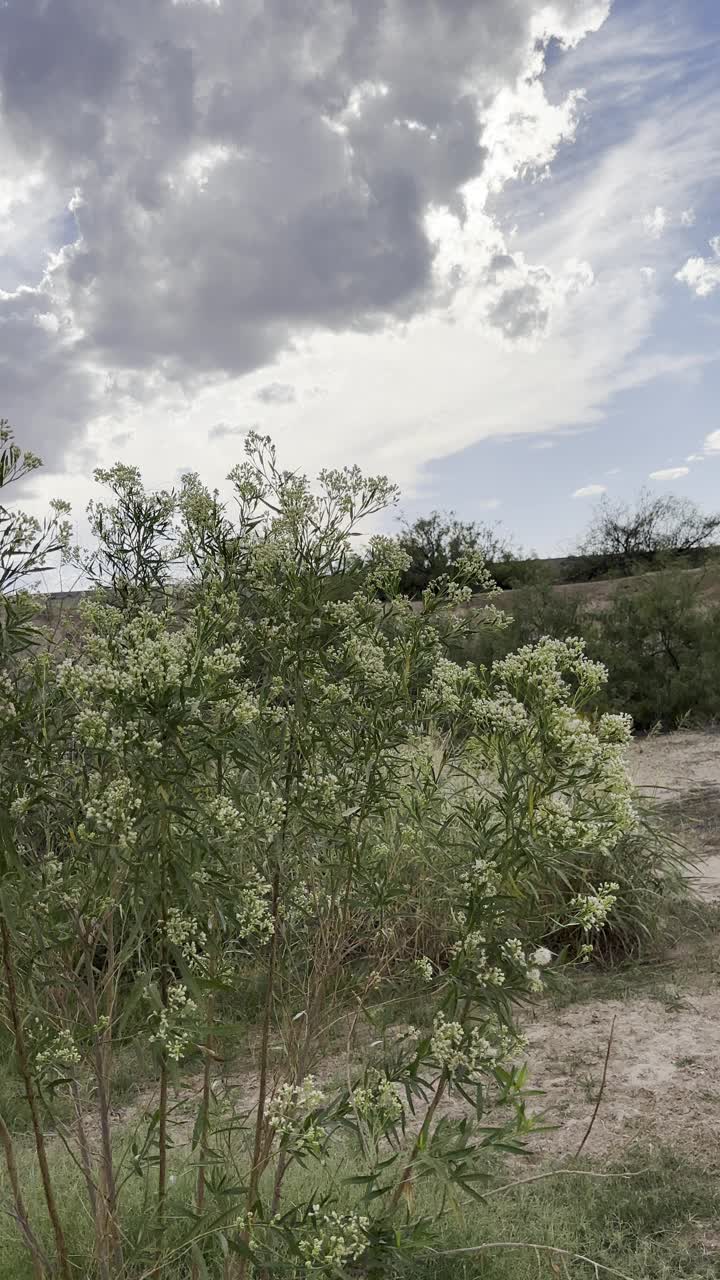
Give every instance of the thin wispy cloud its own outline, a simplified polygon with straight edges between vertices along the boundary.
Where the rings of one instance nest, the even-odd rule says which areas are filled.
[[[578,488],[572,494],[573,499],[595,497],[600,496],[607,492],[607,486],[600,483],[593,483]]]
[[[649,479],[657,481],[672,481],[689,475],[689,466],[681,466],[671,467],[652,471],[649,475]]]

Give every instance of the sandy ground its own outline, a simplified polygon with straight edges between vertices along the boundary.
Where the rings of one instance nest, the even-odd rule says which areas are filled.
[[[533,1141],[533,1146],[562,1156],[575,1154],[589,1124],[599,1092],[610,1033],[614,1023],[606,1083],[598,1115],[583,1154],[621,1158],[632,1146],[663,1143],[717,1161],[720,1142],[720,970],[714,963],[711,945],[699,962],[695,949],[699,944],[691,935],[652,976],[648,997],[631,994],[624,999],[589,1000],[558,1011],[542,1008],[526,1029],[530,1043],[529,1059],[533,1085],[545,1091],[541,1106],[549,1122],[562,1127]],[[698,857],[698,893],[707,900],[720,901],[720,732],[682,732],[635,741],[630,763],[638,786],[664,808]]]

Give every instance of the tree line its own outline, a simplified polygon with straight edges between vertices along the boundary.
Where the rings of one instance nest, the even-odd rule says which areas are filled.
[[[572,553],[557,564],[558,581],[584,581],[632,574],[671,567],[683,561],[691,566],[703,563],[709,551],[716,547],[720,529],[720,513],[706,513],[692,500],[674,495],[655,495],[643,489],[633,503],[603,499],[594,511],[591,521]],[[411,562],[401,578],[404,593],[418,599],[431,582],[448,573],[457,560],[471,553],[480,553],[499,586],[505,589],[524,585],[537,575],[538,557],[521,549],[500,524],[460,520],[454,512],[433,511],[412,521],[404,520],[396,540]]]

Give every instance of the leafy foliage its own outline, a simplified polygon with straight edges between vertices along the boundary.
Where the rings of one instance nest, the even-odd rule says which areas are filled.
[[[393,487],[354,468],[320,473],[318,493],[303,476],[280,470],[270,441],[251,435],[227,507],[191,476],[179,495],[147,493],[132,467],[99,474],[114,498],[90,509],[96,546],[80,558],[105,588],[86,602],[80,644],[64,654],[17,647],[3,654],[0,744],[0,915],[4,1007],[29,1111],[52,1238],[51,1249],[30,1221],[17,1177],[10,1126],[1,1129],[15,1217],[36,1276],[73,1274],[62,1211],[48,1162],[45,1122],[52,1121],[82,1170],[95,1237],[93,1266],[108,1280],[135,1274],[242,1277],[281,1270],[337,1276],[357,1264],[376,1276],[429,1245],[448,1196],[477,1198],[487,1183],[493,1151],[521,1153],[533,1126],[515,1009],[540,990],[554,951],[586,959],[623,889],[622,851],[640,823],[624,761],[628,719],[597,710],[606,673],[577,640],[544,639],[484,668],[458,664],[449,655],[467,642],[470,625],[496,631],[508,622],[498,610],[457,618],[454,607],[489,577],[475,548],[431,582],[416,610],[399,591],[408,558],[395,539],[373,538],[360,577],[352,541],[362,520],[398,498]],[[132,1044],[155,1066],[158,1102],[129,1142],[116,1132],[112,1102],[113,1056]],[[219,1066],[236,1030],[233,1002],[262,976],[256,1088],[249,1103],[225,1088]],[[171,1081],[185,1060],[200,1064],[202,1089],[190,1146],[172,1157]],[[346,1080],[332,1088],[314,1079],[329,1022],[346,1027]],[[415,1000],[422,985],[424,1018],[367,1044],[384,1001]],[[318,1198],[313,1180],[348,1150],[360,1171]],[[77,1097],[87,1078],[95,1091],[99,1142],[91,1141]],[[129,1181],[141,1182],[146,1211],[130,1234],[125,1210]],[[440,1188],[434,1218],[416,1208],[416,1187]],[[57,1103],[65,1097],[77,1114],[70,1130]],[[451,1096],[466,1107],[459,1119],[445,1109]]]
[[[585,563],[576,569],[577,577],[588,578],[609,574],[627,575],[647,568],[667,565],[672,558],[699,552],[715,543],[720,532],[720,513],[706,514],[691,500],[671,494],[657,496],[644,489],[633,506],[621,502],[613,503],[606,497],[600,503],[579,548]]]
[[[470,554],[479,554],[486,566],[491,567],[498,585],[505,585],[503,578],[508,576],[508,567],[519,555],[499,524],[483,524],[458,520],[453,512],[445,513],[434,511],[428,516],[416,519],[411,525],[405,521],[397,540],[399,545],[409,558],[409,564],[401,576],[400,583],[402,592],[416,599],[435,579],[448,574],[459,559]],[[480,582],[470,582],[471,589],[478,590]]]

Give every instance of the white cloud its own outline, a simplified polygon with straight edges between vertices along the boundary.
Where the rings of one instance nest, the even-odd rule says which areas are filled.
[[[656,268],[648,266],[644,266],[640,268],[640,274],[646,281],[652,281],[656,275]]]
[[[474,505],[480,510],[491,511],[498,509],[501,505],[501,500],[497,498],[489,498],[476,501],[474,501]]]
[[[706,436],[704,444],[705,452],[711,454],[716,452],[720,453],[720,430],[715,430]]]
[[[699,462],[704,460],[704,455],[695,453],[686,456],[685,461],[689,463]]]
[[[720,236],[715,236],[709,242],[714,258],[694,257],[689,258],[681,269],[675,274],[675,278],[679,281],[686,284],[699,297],[706,297],[720,285]]]
[[[669,217],[666,209],[658,204],[652,212],[644,216],[642,222],[645,232],[654,239],[660,238],[667,227],[669,223]]]
[[[663,481],[670,481],[681,478],[689,474],[689,467],[685,466],[674,467],[657,470],[650,473],[649,478],[654,480]]]
[[[660,239],[666,230],[675,227],[689,228],[695,224],[696,218],[695,210],[691,208],[684,209],[677,214],[671,212],[663,206],[656,206],[654,210],[643,217],[642,222],[644,231],[653,239]]]
[[[582,498],[599,496],[607,492],[607,486],[599,483],[594,483],[579,488],[572,493],[572,498]]]

